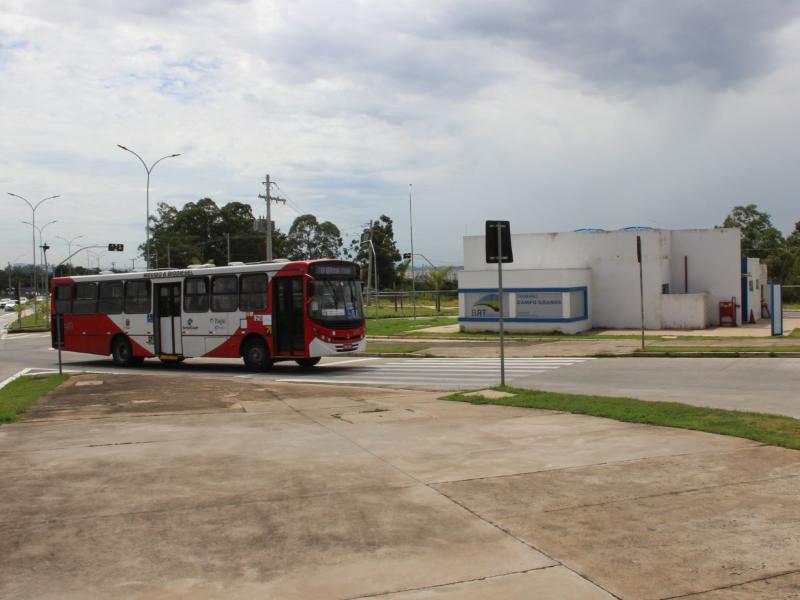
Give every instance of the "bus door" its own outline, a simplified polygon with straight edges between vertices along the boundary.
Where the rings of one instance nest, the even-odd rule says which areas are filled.
[[[275,338],[275,347],[277,355],[305,355],[304,316],[304,310],[303,277],[283,277],[277,276],[272,279],[273,285],[273,327]]]
[[[181,323],[181,286],[179,282],[170,283],[154,284],[157,301],[155,305],[155,354],[177,355],[182,354]]]

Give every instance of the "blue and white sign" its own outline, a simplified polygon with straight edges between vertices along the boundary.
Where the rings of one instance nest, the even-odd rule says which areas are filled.
[[[784,332],[783,329],[783,314],[782,291],[782,286],[779,284],[770,284],[770,296],[772,312],[771,313],[771,330],[772,336],[782,336]]]
[[[503,319],[512,322],[565,322],[578,321],[587,319],[587,289],[583,287],[575,288],[511,288],[503,291]],[[463,302],[464,312],[461,321],[493,321],[499,319],[499,297],[496,289],[461,289],[459,292]]]

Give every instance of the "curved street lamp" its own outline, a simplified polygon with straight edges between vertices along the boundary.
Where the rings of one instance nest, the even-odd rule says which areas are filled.
[[[180,156],[180,153],[173,154],[164,156],[157,160],[148,167],[147,165],[140,155],[134,151],[122,145],[117,144],[118,147],[136,156],[145,168],[147,175],[146,198],[146,252],[145,257],[146,265],[146,269],[149,270],[150,249],[150,232],[149,219],[150,215],[149,210],[149,190],[150,176],[151,172],[158,163],[166,159]]]
[[[74,241],[85,236],[82,234],[69,239],[62,236],[56,236],[56,238],[65,241],[68,245],[68,256],[71,256],[72,254],[71,246]],[[73,272],[71,268],[69,270],[70,274]],[[71,267],[71,262],[69,266]]]
[[[30,225],[39,233],[39,244],[40,250],[44,243],[43,238],[43,232],[46,227],[54,223],[58,222],[58,219],[54,219],[50,221],[41,226],[35,226],[32,222],[25,220],[21,220],[22,223]],[[47,273],[44,277],[46,278]]]
[[[21,199],[32,209],[32,241],[33,263],[33,274],[34,296],[37,292],[36,285],[36,253],[35,249],[36,245],[35,236],[35,212],[38,207],[47,200],[60,197],[60,195],[56,195],[44,198],[38,201],[35,205],[25,198],[17,194],[8,192],[8,195]]]

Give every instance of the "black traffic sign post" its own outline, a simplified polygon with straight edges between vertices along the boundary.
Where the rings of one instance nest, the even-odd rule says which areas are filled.
[[[642,247],[641,238],[638,234],[636,238],[637,259],[639,266],[640,292],[641,329],[641,349],[644,350],[645,346],[645,338],[644,313],[643,290],[643,277],[642,254]]]
[[[486,263],[497,263],[498,267],[499,332],[500,342],[501,387],[505,385],[504,352],[504,324],[503,313],[504,309],[502,277],[502,263],[513,263],[513,256],[511,244],[510,221],[486,221]]]

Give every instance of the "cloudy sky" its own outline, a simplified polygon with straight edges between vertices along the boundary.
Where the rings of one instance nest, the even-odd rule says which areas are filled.
[[[35,200],[60,193],[37,211],[37,223],[59,219],[44,230],[55,259],[66,256],[66,239],[83,234],[82,243],[125,242],[125,255],[104,254],[103,264],[128,262],[145,232],[145,170],[135,157],[115,147],[124,144],[150,161],[178,151],[182,156],[161,162],[153,172],[150,201],[180,205],[209,195],[217,202],[245,201],[264,214],[260,183],[269,172],[290,202],[276,209],[276,222],[284,231],[304,211],[334,222],[350,237],[368,220],[386,214],[393,218],[399,248],[409,249],[408,191],[413,182],[415,249],[437,263],[460,264],[462,235],[481,233],[485,219],[510,219],[513,232],[561,231],[590,226],[612,229],[635,224],[669,228],[714,226],[737,204],[757,203],[785,233],[800,219],[800,116],[800,2],[772,0],[566,0],[337,2],[296,0],[292,2],[175,0],[98,1],[0,0],[0,178],[2,189]],[[0,215],[0,261],[30,261],[30,211],[23,202],[3,193]]]

